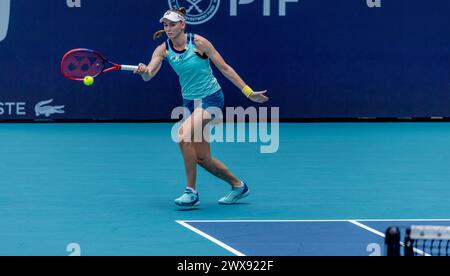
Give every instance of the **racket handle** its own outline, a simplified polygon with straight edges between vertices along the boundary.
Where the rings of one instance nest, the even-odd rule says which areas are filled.
[[[121,70],[128,71],[133,71],[137,69],[138,67],[139,66],[127,65],[121,65]]]

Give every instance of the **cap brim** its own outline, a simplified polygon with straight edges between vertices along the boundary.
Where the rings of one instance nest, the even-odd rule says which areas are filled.
[[[181,16],[177,14],[172,12],[173,13],[168,12],[170,13],[166,13],[159,21],[161,23],[163,23],[164,19],[166,19],[172,22],[177,22],[184,21],[184,20]]]
[[[165,19],[172,22],[179,22],[184,20],[179,19],[173,20],[175,19],[171,19],[164,17],[160,19],[159,22],[162,23],[164,22],[164,18]]]

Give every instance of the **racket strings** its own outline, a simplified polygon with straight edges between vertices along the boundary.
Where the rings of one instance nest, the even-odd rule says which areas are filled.
[[[102,73],[104,66],[104,62],[102,57],[93,52],[79,50],[68,54],[63,58],[62,65],[62,70],[64,75],[73,79],[82,79],[86,76],[90,76],[95,77]]]

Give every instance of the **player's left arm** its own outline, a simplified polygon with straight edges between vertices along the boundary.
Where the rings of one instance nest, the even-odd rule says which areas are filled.
[[[250,99],[256,102],[265,102],[269,99],[264,94],[268,90],[260,91],[253,91],[242,79],[231,66],[227,64],[220,54],[214,47],[207,39],[197,35],[195,37],[195,43],[196,47],[200,52],[200,54],[206,54],[222,74],[229,80]]]

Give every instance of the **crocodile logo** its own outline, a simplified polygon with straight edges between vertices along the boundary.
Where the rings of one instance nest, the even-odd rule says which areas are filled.
[[[36,104],[35,109],[36,116],[38,117],[41,115],[45,115],[43,116],[48,117],[52,115],[53,114],[61,114],[66,112],[63,110],[65,106],[64,105],[58,106],[53,106],[47,105],[53,102],[53,99],[49,99],[51,100],[42,101]]]

